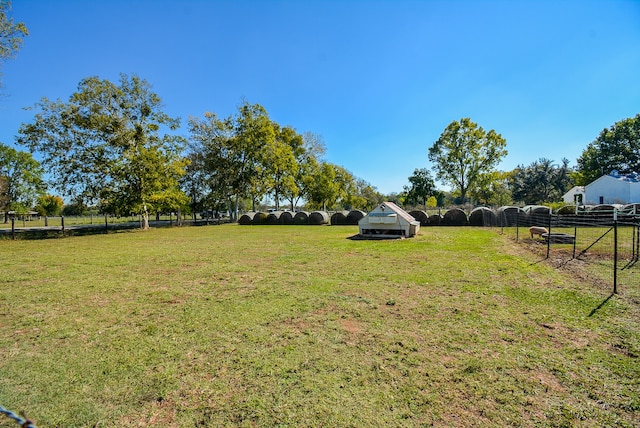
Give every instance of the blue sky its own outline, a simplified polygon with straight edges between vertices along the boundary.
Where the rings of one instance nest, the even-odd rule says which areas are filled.
[[[23,110],[43,97],[67,100],[84,77],[95,76],[117,82],[121,72],[147,79],[164,102],[166,113],[182,118],[182,134],[188,136],[187,121],[190,116],[202,117],[207,110],[224,117],[235,113],[242,99],[263,105],[275,122],[322,135],[327,147],[326,161],[341,165],[385,194],[401,191],[415,168],[430,167],[426,152],[450,122],[467,117],[486,129],[493,129],[507,140],[508,155],[498,167],[505,171],[546,157],[558,163],[565,156],[573,166],[581,153],[601,130],[640,111],[640,1],[310,1],[13,0],[12,17],[26,24],[30,32],[16,58],[3,64],[4,96],[0,98],[0,142],[11,145],[21,123],[31,121],[35,112]]]

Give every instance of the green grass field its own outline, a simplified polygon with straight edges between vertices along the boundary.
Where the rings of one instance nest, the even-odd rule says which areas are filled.
[[[611,297],[608,285],[579,281],[569,272],[555,269],[496,231],[473,228],[423,228],[417,238],[389,241],[360,241],[346,239],[358,232],[356,227],[220,226],[157,229],[48,240],[0,240],[0,405],[17,412],[23,411],[40,427],[105,427],[284,426],[294,427],[429,426],[640,426],[640,303],[624,293]],[[17,426],[13,421],[0,417],[0,426]]]

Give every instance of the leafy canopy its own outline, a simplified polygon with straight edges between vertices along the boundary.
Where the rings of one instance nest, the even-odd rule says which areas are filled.
[[[28,30],[25,24],[21,22],[16,23],[9,15],[11,8],[11,2],[7,0],[0,0],[0,61],[2,61],[14,57],[23,43],[23,37],[29,35]]]
[[[586,185],[603,175],[606,175],[617,169],[622,175],[634,172],[640,172],[640,113],[634,117],[618,121],[609,128],[603,130],[593,142],[589,144],[578,159],[576,171],[574,177],[577,185]]]
[[[164,132],[177,130],[180,119],[172,118],[163,112],[160,97],[153,92],[148,82],[136,76],[128,77],[122,73],[119,85],[92,76],[79,82],[78,91],[72,94],[67,102],[53,101],[43,98],[36,106],[37,112],[33,122],[20,126],[18,142],[42,154],[43,162],[51,174],[53,186],[71,199],[98,202],[105,212],[120,214],[139,213],[143,215],[143,227],[148,227],[148,213],[161,207],[178,205],[185,202],[185,196],[178,191],[178,180],[183,175],[186,162],[180,154],[184,144],[184,138]]]
[[[38,161],[34,159],[30,153],[19,151],[0,142],[0,209],[5,211],[14,210],[27,210],[33,208],[37,198],[44,193],[45,188],[45,184],[43,180],[43,170]]]
[[[552,160],[542,158],[527,166],[519,166],[515,169],[511,178],[512,194],[514,200],[518,202],[522,202],[526,204],[540,204],[560,201],[571,185],[569,162],[567,159],[562,159],[561,165],[554,164]]]
[[[196,160],[196,167],[190,172],[207,183],[204,187],[209,190],[207,199],[222,200],[233,201],[232,211],[236,219],[240,200],[247,197],[261,197],[273,187],[273,182],[269,180],[269,162],[274,161],[275,156],[271,156],[271,152],[276,151],[276,131],[264,107],[244,101],[239,107],[237,114],[223,119],[210,112],[205,113],[204,118],[193,117],[189,120],[191,156]],[[277,149],[284,149],[280,143]]]
[[[428,198],[436,192],[435,182],[429,170],[425,168],[415,169],[412,176],[408,178],[410,185],[405,187],[404,189],[406,193],[406,203],[412,205],[421,205],[426,206]]]
[[[464,202],[470,190],[475,188],[484,174],[491,173],[503,157],[507,155],[506,140],[493,130],[486,131],[468,118],[464,118],[459,121],[454,121],[448,125],[438,139],[429,149],[428,156],[436,171],[436,178],[453,186],[460,195],[460,199]]]

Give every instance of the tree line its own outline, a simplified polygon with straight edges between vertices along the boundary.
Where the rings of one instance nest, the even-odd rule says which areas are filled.
[[[306,209],[370,209],[385,199],[407,206],[431,207],[469,203],[484,205],[535,204],[558,201],[569,188],[617,168],[621,173],[639,170],[638,149],[640,115],[614,124],[589,145],[578,160],[578,167],[572,170],[566,158],[559,165],[544,157],[528,165],[520,165],[512,171],[499,171],[495,168],[507,153],[505,139],[494,130],[487,131],[467,118],[452,122],[427,151],[433,167],[416,169],[408,179],[409,184],[399,193],[383,196],[370,184],[355,176],[344,167],[324,161],[326,146],[320,135],[309,132],[299,133],[292,126],[283,126],[271,120],[264,106],[243,101],[234,114],[224,118],[210,112],[188,119],[189,138],[178,135],[180,120],[163,113],[161,100],[145,79],[122,74],[118,85],[97,77],[84,78],[67,101],[42,99],[36,104],[34,120],[20,125],[16,140],[28,153],[0,144],[0,207],[5,211],[25,211],[35,207],[49,215],[60,209],[61,197],[45,193],[44,171],[48,173],[50,186],[80,211],[84,207],[96,207],[100,212],[118,215],[140,214],[146,229],[150,214],[172,212],[194,213],[209,209],[229,212],[235,220],[240,210],[255,209],[256,203],[268,197],[277,209],[284,207],[294,210],[304,202]],[[455,190],[446,193],[436,188],[436,179],[448,184]],[[41,161],[36,161],[30,153],[39,153]]]

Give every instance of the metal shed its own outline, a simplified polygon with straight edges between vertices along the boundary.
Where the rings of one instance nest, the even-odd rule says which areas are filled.
[[[383,202],[361,219],[358,223],[360,235],[366,237],[412,237],[418,233],[421,223],[405,211],[392,202]]]

